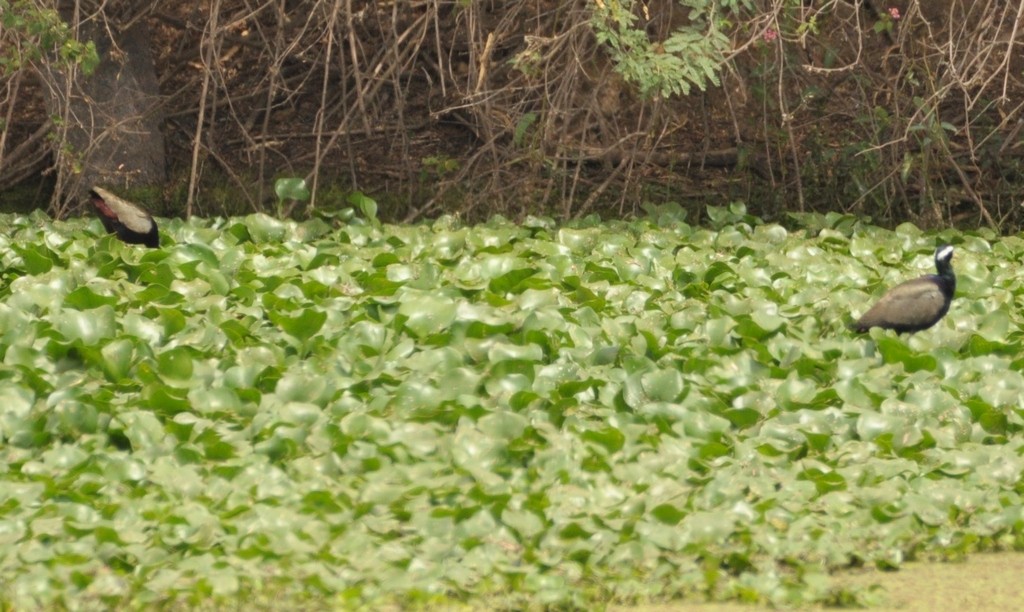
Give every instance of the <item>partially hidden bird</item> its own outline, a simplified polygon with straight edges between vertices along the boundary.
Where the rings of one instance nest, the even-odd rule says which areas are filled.
[[[111,233],[115,233],[121,240],[127,243],[144,245],[151,248],[158,248],[160,240],[157,225],[150,213],[138,205],[130,202],[98,186],[94,186],[90,191],[91,202],[96,209],[106,230]]]
[[[951,263],[955,251],[952,245],[941,245],[936,249],[934,257],[937,274],[926,275],[900,284],[892,288],[850,327],[861,334],[873,327],[877,327],[894,330],[898,333],[921,331],[932,327],[948,312],[956,287],[956,279]]]

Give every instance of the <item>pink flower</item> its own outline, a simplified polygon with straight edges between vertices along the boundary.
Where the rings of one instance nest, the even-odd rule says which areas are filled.
[[[898,8],[894,7],[890,7],[889,9],[888,7],[888,12],[892,19],[895,20],[899,20],[900,18],[900,13]]]
[[[769,28],[764,31],[763,36],[763,40],[766,42],[771,42],[775,40],[778,36],[778,32],[771,28]]]

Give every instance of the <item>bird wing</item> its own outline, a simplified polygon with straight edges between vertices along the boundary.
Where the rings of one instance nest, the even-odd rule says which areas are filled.
[[[92,202],[102,215],[119,222],[129,230],[142,234],[148,233],[153,227],[152,217],[142,208],[125,200],[106,190],[99,187],[92,187]]]
[[[928,322],[938,316],[945,303],[945,298],[934,280],[929,277],[924,277],[902,283],[891,290],[885,295],[857,322],[861,325],[876,325],[884,322],[900,325],[916,325]]]

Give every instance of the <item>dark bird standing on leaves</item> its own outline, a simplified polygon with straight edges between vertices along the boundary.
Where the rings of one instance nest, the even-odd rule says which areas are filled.
[[[855,331],[863,333],[874,327],[893,329],[899,333],[920,331],[932,327],[947,313],[955,291],[956,279],[951,265],[954,249],[951,245],[943,245],[937,248],[934,258],[938,274],[923,276],[903,283],[891,289],[869,310],[851,326]]]
[[[100,214],[100,218],[106,230],[117,235],[123,241],[130,244],[140,244],[152,248],[159,248],[159,235],[157,225],[151,215],[143,208],[125,200],[100,187],[94,187],[90,192],[91,202]]]

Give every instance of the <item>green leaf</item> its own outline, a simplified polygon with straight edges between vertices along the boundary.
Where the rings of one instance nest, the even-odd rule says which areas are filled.
[[[363,215],[366,218],[372,222],[377,223],[377,218],[378,206],[376,201],[360,192],[352,192],[346,198],[347,202],[357,208]]]
[[[650,398],[656,401],[663,401],[670,402],[678,400],[684,391],[684,383],[682,375],[676,370],[670,369],[668,370],[660,370],[644,374],[641,379],[644,392]]]
[[[755,410],[751,409],[734,409],[725,411],[723,414],[736,428],[744,429],[753,426],[760,420],[761,414]]]
[[[115,331],[115,313],[109,305],[100,305],[88,311],[69,309],[62,310],[55,323],[55,328],[67,340],[80,342],[85,345],[94,345],[114,335]]]
[[[536,121],[538,117],[536,113],[528,112],[529,113],[524,113],[516,125],[513,135],[513,141],[516,146],[522,146],[524,143],[526,134],[530,128]]]
[[[118,381],[128,377],[134,360],[135,352],[134,343],[127,339],[122,338],[111,341],[101,348],[101,351],[107,376],[114,381]]]
[[[199,413],[219,414],[226,413],[240,413],[242,406],[240,399],[236,393],[230,389],[223,388],[215,389],[193,389],[189,391],[188,398],[193,409]]]
[[[269,318],[284,331],[300,341],[305,342],[317,334],[322,328],[327,319],[327,313],[312,308],[304,309],[295,316],[290,316],[284,312],[276,311],[268,311]]]
[[[544,524],[538,516],[531,512],[524,510],[516,510],[506,509],[501,515],[501,519],[503,523],[516,532],[523,538],[532,538],[540,534],[544,528]]]
[[[587,430],[582,435],[582,439],[593,442],[601,446],[610,453],[615,453],[622,449],[625,443],[625,436],[618,429],[611,427],[606,427],[599,430]]]
[[[279,200],[283,201],[292,200],[306,202],[310,200],[311,195],[304,178],[280,178],[275,181],[275,192]]]
[[[35,275],[44,274],[48,272],[52,269],[55,262],[59,260],[54,253],[44,246],[38,245],[16,245],[10,245],[14,251],[22,258],[25,270],[27,273]]]
[[[80,310],[87,310],[97,308],[101,306],[115,306],[118,302],[118,298],[114,296],[104,296],[96,293],[87,287],[83,286],[71,292],[65,297],[64,304],[69,308]]]
[[[661,504],[651,509],[651,514],[660,522],[670,525],[676,525],[685,517],[687,513],[670,504]]]
[[[937,366],[937,361],[930,355],[917,353],[913,351],[899,339],[885,336],[878,336],[875,341],[879,351],[886,363],[901,363],[908,372],[916,372],[921,370],[934,371]]]
[[[446,297],[433,295],[423,292],[406,291],[402,293],[402,300],[398,310],[399,314],[406,316],[405,327],[416,336],[422,338],[439,333],[448,328],[455,319],[456,313],[456,305],[454,301]]]
[[[488,286],[489,290],[495,293],[520,292],[527,288],[522,286],[523,281],[530,278],[536,274],[537,270],[533,268],[520,268],[508,272],[492,279]]]

